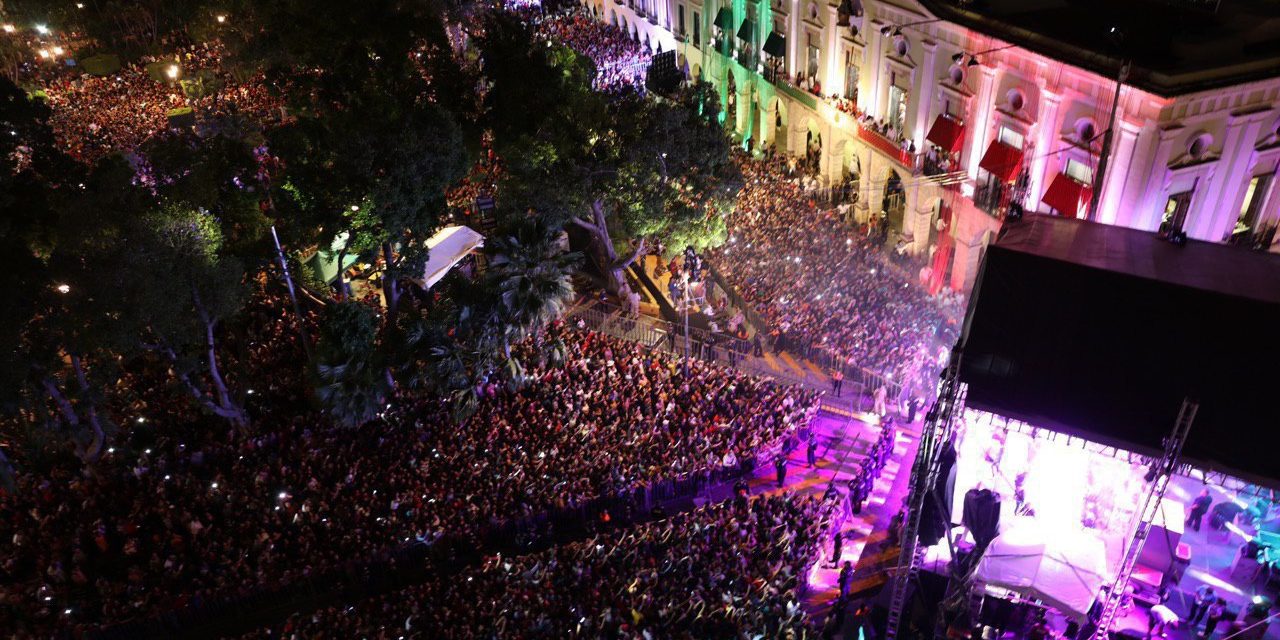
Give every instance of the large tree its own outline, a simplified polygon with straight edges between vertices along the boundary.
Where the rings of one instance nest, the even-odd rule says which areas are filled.
[[[145,331],[143,336],[148,348],[169,360],[174,378],[203,408],[241,428],[249,424],[240,396],[228,384],[219,355],[220,326],[241,310],[247,296],[242,262],[226,252],[221,226],[211,214],[179,205],[165,205],[143,217],[131,240],[131,270],[141,278],[132,307]]]
[[[446,209],[445,190],[465,173],[467,164],[460,130],[451,114],[436,106],[422,101],[401,101],[387,95],[380,107],[331,113],[323,117],[305,117],[271,135],[272,150],[282,159],[285,168],[271,199],[277,208],[297,212],[315,228],[323,230],[317,241],[326,247],[338,239],[350,252],[362,254],[370,260],[379,255],[384,260],[383,289],[388,319],[393,320],[399,310],[403,279],[420,277],[426,258],[426,242],[439,226]]]
[[[648,239],[658,239],[673,248],[714,246],[725,240],[724,217],[742,183],[730,156],[730,143],[718,125],[713,103],[699,98],[696,90],[676,101],[649,101],[636,94],[597,94],[590,90],[591,62],[562,47],[536,43],[526,27],[502,16],[491,20],[482,43],[486,77],[493,83],[486,96],[486,117],[495,136],[495,144],[510,169],[501,187],[503,199],[551,218],[554,224],[572,224],[590,237],[591,253],[611,292],[620,294],[626,287],[624,270],[646,251]]]

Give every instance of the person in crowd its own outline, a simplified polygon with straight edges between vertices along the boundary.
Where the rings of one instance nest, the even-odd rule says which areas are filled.
[[[1196,589],[1190,611],[1187,617],[1188,622],[1193,626],[1198,624],[1211,605],[1216,602],[1217,596],[1212,586],[1208,584],[1202,584]]]
[[[787,471],[787,460],[785,452],[775,456],[774,464],[776,475],[776,479],[777,487],[784,487]]]
[[[1186,524],[1198,532],[1201,530],[1202,522],[1204,517],[1209,511],[1212,504],[1212,500],[1208,489],[1206,488],[1193,500],[1191,508],[1188,513]]]
[[[1169,627],[1176,627],[1179,621],[1179,617],[1167,605],[1162,602],[1157,602],[1150,610],[1148,616],[1148,629],[1146,637],[1165,637]]]
[[[832,390],[837,398],[841,396],[841,394],[844,378],[843,370],[839,368],[835,368],[831,373]]]
[[[1203,632],[1199,635],[1207,640],[1212,638],[1217,627],[1227,616],[1227,603],[1224,598],[1219,597],[1208,607],[1205,619],[1205,624]]]
[[[810,469],[815,468],[817,464],[817,451],[819,446],[818,437],[816,431],[810,431],[807,442],[806,453],[807,464]]]
[[[839,599],[842,603],[848,597],[853,578],[853,567],[852,562],[847,560],[843,562],[838,578]]]

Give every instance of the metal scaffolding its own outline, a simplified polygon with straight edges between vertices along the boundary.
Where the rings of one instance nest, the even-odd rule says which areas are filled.
[[[1148,477],[1149,487],[1141,509],[1137,513],[1137,521],[1135,529],[1115,578],[1104,598],[1096,629],[1093,636],[1094,640],[1107,640],[1125,590],[1150,531],[1151,525],[1159,509],[1170,480],[1178,466],[1182,448],[1199,407],[1195,402],[1184,400],[1171,435],[1165,439],[1162,458],[1154,462]]]
[[[897,637],[911,584],[916,581],[923,551],[918,542],[920,522],[925,501],[933,489],[940,471],[940,451],[951,436],[954,418],[963,413],[965,390],[959,380],[960,352],[957,347],[952,352],[949,364],[942,376],[938,398],[926,417],[912,470],[909,495],[902,525],[900,552],[898,563],[893,575],[893,587],[885,638],[892,640]]]

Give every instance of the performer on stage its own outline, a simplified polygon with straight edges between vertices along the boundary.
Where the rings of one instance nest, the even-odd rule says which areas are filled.
[[[1192,527],[1195,531],[1200,532],[1203,518],[1208,512],[1212,503],[1212,498],[1210,497],[1208,489],[1204,489],[1198,497],[1193,502],[1186,521],[1186,524]]]

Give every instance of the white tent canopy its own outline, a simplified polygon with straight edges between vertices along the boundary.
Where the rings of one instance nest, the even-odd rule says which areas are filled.
[[[1040,600],[1066,614],[1085,615],[1102,586],[1109,583],[1105,544],[1102,539],[1083,531],[1046,530],[1030,519],[1023,519],[995,538],[982,558],[977,575],[979,581],[1020,593],[1025,597]]]
[[[443,228],[427,241],[428,259],[424,269],[423,277],[416,282],[425,289],[429,289],[440,280],[459,262],[474,250],[483,246],[484,237],[469,227],[458,225]]]

